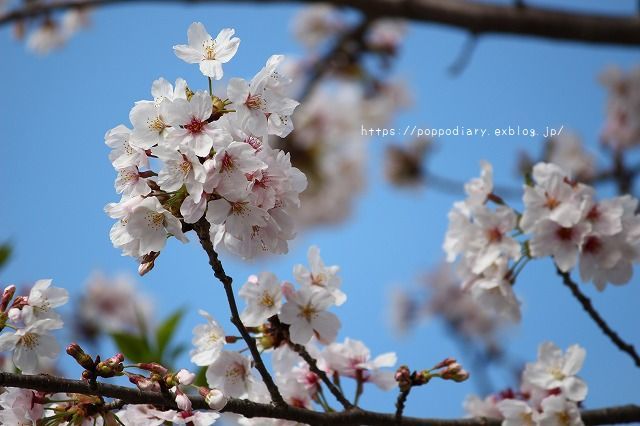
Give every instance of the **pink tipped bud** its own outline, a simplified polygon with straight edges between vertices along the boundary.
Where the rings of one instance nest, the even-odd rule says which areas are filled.
[[[150,261],[152,262],[141,263],[138,268],[138,275],[143,276],[149,272],[154,268],[154,261]]]
[[[95,363],[91,356],[85,353],[81,347],[76,343],[72,343],[67,346],[66,350],[67,354],[74,358],[80,366],[82,366],[84,369],[92,371],[95,367]]]
[[[0,311],[5,311],[14,295],[16,290],[16,286],[14,285],[10,285],[4,289],[1,300],[0,301]]]
[[[455,358],[453,358],[449,357],[439,363],[435,366],[433,368],[434,370],[446,367],[452,364],[457,362]]]
[[[135,374],[131,374],[129,377],[129,381],[137,386],[140,390],[147,391],[152,391],[159,392],[161,389],[159,383],[151,380],[143,376]]]
[[[176,389],[175,400],[177,405],[180,410],[189,412],[192,410],[192,406],[191,402],[187,396],[181,391],[177,388]]]
[[[463,382],[467,380],[470,376],[469,372],[465,371],[467,370],[462,369],[456,374],[452,377],[452,380],[456,382]]]
[[[155,363],[142,363],[136,364],[136,367],[144,370],[152,372],[157,374],[164,375],[168,373],[168,369],[161,365],[162,364],[157,363],[153,362]]]
[[[219,411],[223,409],[226,405],[228,401],[228,397],[223,394],[219,389],[210,389],[204,397],[205,401],[210,408],[215,411]]]

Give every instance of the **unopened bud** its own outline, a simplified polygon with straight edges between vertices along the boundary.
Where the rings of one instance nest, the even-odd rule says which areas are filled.
[[[272,336],[268,335],[264,335],[258,339],[260,345],[263,350],[269,349],[275,346],[275,342]]]
[[[145,263],[141,263],[138,268],[138,275],[143,276],[149,272],[154,268],[154,261],[153,261]]]
[[[159,392],[161,389],[159,383],[143,376],[135,374],[129,374],[129,381],[137,386],[140,390],[147,391],[152,391]]]
[[[456,382],[463,382],[467,380],[470,376],[469,372],[465,371],[467,370],[462,369],[456,374],[452,376],[452,380]]]
[[[16,290],[16,286],[14,285],[10,285],[4,289],[1,300],[0,301],[0,311],[5,311],[14,295]]]
[[[400,390],[405,391],[409,389],[412,385],[411,373],[409,369],[406,365],[401,365],[397,370],[394,376],[395,379],[398,383]]]
[[[71,343],[66,349],[67,354],[74,358],[78,364],[86,370],[92,371],[95,367],[95,363],[91,356],[85,353],[81,347],[76,343]]]
[[[450,366],[452,364],[457,362],[455,358],[452,358],[450,357],[445,359],[432,368],[434,369],[433,370],[439,369]]]
[[[204,397],[205,401],[210,408],[215,411],[219,411],[223,409],[226,405],[228,401],[228,397],[223,394],[223,392],[218,389],[209,389],[202,386],[199,391],[202,396]]]
[[[175,397],[176,404],[180,410],[188,412],[191,412],[192,408],[192,406],[191,402],[187,396],[187,395],[183,393],[183,392],[176,388],[176,392]]]
[[[125,357],[120,353],[119,353],[99,363],[96,367],[96,372],[102,377],[106,378],[121,375],[124,369],[123,362]]]
[[[168,369],[161,365],[161,364],[153,362],[154,363],[142,363],[136,364],[137,368],[152,372],[157,374],[164,375],[168,373]]]
[[[238,337],[234,336],[225,336],[225,341],[227,344],[231,344],[236,343],[239,339]]]
[[[181,385],[187,385],[187,386],[191,384],[195,381],[196,376],[197,375],[185,369],[180,369],[176,375],[175,375]]]

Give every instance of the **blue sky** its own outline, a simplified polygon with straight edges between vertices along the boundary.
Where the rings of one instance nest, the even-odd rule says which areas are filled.
[[[135,274],[136,264],[112,247],[107,234],[112,222],[102,211],[105,204],[118,199],[112,185],[115,178],[103,140],[104,131],[126,121],[134,101],[148,98],[151,82],[161,76],[171,81],[180,76],[202,90],[206,82],[196,69],[173,56],[171,46],[186,41],[186,29],[192,21],[202,21],[213,34],[223,27],[234,27],[242,41],[238,54],[225,69],[226,76],[251,77],[272,53],[302,53],[288,31],[297,6],[147,5],[113,6],[95,13],[93,27],[75,37],[63,51],[38,58],[12,39],[9,28],[0,30],[0,46],[4,59],[0,72],[4,96],[1,105],[0,181],[5,182],[0,219],[0,240],[10,239],[15,246],[15,257],[0,277],[2,284],[28,282],[51,276],[58,285],[77,291],[94,269]],[[605,94],[596,77],[610,63],[627,69],[638,63],[638,49],[489,36],[481,39],[467,69],[455,79],[446,72],[467,37],[463,32],[438,26],[412,25],[395,69],[412,86],[415,107],[399,116],[394,126],[477,126],[491,128],[516,125],[539,128],[564,125],[577,131],[598,156],[597,137],[603,118]],[[342,266],[343,287],[350,300],[335,311],[343,321],[340,339],[348,336],[366,341],[374,354],[395,350],[401,363],[423,369],[448,356],[466,359],[438,321],[430,322],[404,338],[397,338],[388,324],[388,298],[392,286],[408,286],[442,258],[441,246],[447,222],[446,215],[456,197],[430,189],[406,192],[390,187],[381,176],[384,147],[398,139],[374,138],[370,141],[366,189],[349,221],[337,226],[318,228],[301,233],[286,256],[245,263],[226,255],[223,259],[229,273],[240,284],[251,274],[270,269],[283,279],[292,279],[291,269],[295,263],[305,263],[307,246],[320,245],[325,262]],[[549,259],[529,263],[515,289],[524,304],[524,322],[510,332],[504,346],[518,359],[534,360],[538,343],[549,339],[564,347],[576,342],[589,351],[582,375],[591,387],[585,406],[594,407],[636,401],[640,391],[640,371],[597,330],[553,272]],[[190,312],[179,337],[188,341],[200,307],[208,310],[221,320],[229,316],[222,292],[193,236],[190,245],[169,244],[153,272],[138,281],[141,289],[155,298],[158,314],[168,313],[174,306],[189,306]],[[539,153],[543,138],[444,138],[431,165],[436,172],[463,180],[477,176],[481,158],[493,162],[498,182],[516,184],[514,159],[520,150]],[[640,279],[634,278],[629,285],[597,294],[591,286],[582,287],[612,324],[625,338],[640,344],[635,307],[640,296]],[[463,397],[474,389],[472,383],[435,382],[411,395],[406,412],[412,416],[460,416]],[[363,406],[392,412],[395,397],[369,388],[362,400]],[[632,11],[635,1],[606,2],[608,10]],[[562,1],[569,6],[601,10],[604,2]],[[497,372],[494,378],[500,386],[511,383]]]

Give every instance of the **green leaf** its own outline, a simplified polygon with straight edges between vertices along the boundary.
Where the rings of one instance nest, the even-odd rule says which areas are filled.
[[[10,258],[12,253],[12,248],[10,244],[9,243],[5,243],[1,245],[0,246],[0,269],[4,267]]]
[[[207,367],[200,367],[197,372],[196,377],[194,381],[194,385],[197,386],[208,386],[206,375]]]
[[[182,308],[176,311],[163,321],[156,330],[156,345],[159,358],[163,358],[164,352],[172,338],[185,312]]]
[[[126,333],[112,333],[111,336],[119,350],[124,355],[126,359],[135,362],[152,362],[152,355],[149,347],[144,338]]]

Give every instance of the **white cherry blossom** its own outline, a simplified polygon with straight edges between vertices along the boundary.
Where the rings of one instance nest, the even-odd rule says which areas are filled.
[[[207,324],[199,324],[193,330],[194,336],[192,342],[195,347],[190,353],[191,361],[198,366],[207,366],[213,363],[222,353],[225,342],[225,335],[224,331],[220,326],[213,318],[210,314],[203,310],[198,310],[199,314],[207,320]]]
[[[541,344],[538,350],[538,360],[534,363],[527,363],[522,379],[546,390],[559,389],[564,397],[572,401],[578,402],[584,400],[587,394],[588,389],[586,383],[576,375],[582,367],[587,352],[581,347],[577,345],[570,346],[565,353],[554,344],[550,342],[546,342]]]
[[[232,36],[236,33],[233,29],[226,28],[221,31],[214,40],[208,33],[204,25],[199,22],[193,22],[188,29],[188,45],[178,45],[174,46],[175,53],[179,58],[188,63],[195,64],[199,64],[200,71],[206,76],[219,81],[223,76],[223,70],[222,65],[232,59],[236,53],[241,39]]]
[[[310,269],[301,264],[294,265],[293,272],[296,281],[301,285],[316,289],[324,290],[330,293],[334,299],[336,306],[340,306],[346,301],[347,297],[345,293],[340,290],[341,280],[338,274],[340,268],[336,265],[326,267],[320,255],[320,249],[314,245],[309,247],[307,254]]]
[[[314,291],[311,287],[304,286],[297,291],[284,291],[288,302],[283,306],[279,317],[282,322],[290,325],[289,331],[292,342],[304,345],[315,335],[322,343],[330,343],[336,338],[340,325],[340,321],[336,315],[325,310],[334,304],[334,298],[330,293]]]
[[[254,327],[261,325],[269,318],[278,314],[282,306],[282,296],[281,284],[277,277],[272,272],[263,272],[258,276],[250,276],[248,280],[240,289],[239,294],[245,301],[247,305],[240,317],[245,325]]]

